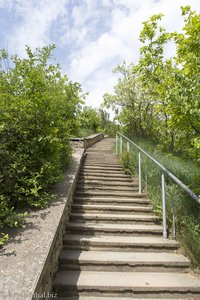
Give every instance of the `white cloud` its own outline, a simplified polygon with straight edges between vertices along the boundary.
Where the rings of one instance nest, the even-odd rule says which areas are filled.
[[[18,22],[14,24],[14,31],[7,37],[10,49],[12,48],[15,53],[23,54],[26,44],[34,48],[48,44],[53,42],[57,42],[58,53],[65,57],[62,67],[66,70],[72,80],[80,82],[85,90],[91,91],[88,99],[88,103],[97,107],[102,100],[102,95],[106,92],[112,92],[112,88],[116,81],[116,75],[112,74],[112,69],[123,61],[137,63],[139,48],[140,45],[138,39],[142,26],[142,22],[146,20],[152,15],[160,12],[165,14],[162,23],[169,31],[180,30],[183,24],[183,18],[181,18],[181,13],[180,6],[191,5],[192,9],[199,10],[200,6],[200,2],[195,0],[100,0],[35,0],[0,0],[0,7],[8,9],[17,18]],[[174,52],[174,48],[168,45],[166,52],[168,57]],[[59,57],[57,59],[59,63]]]
[[[13,5],[13,1],[15,0],[6,1],[8,0],[0,0],[0,8],[3,8],[8,7],[8,8],[12,6]]]
[[[142,22],[146,20],[153,14],[162,13],[165,15],[161,24],[169,31],[181,30],[183,23],[183,18],[181,18],[181,13],[180,6],[188,5],[192,5],[192,9],[198,10],[200,6],[195,0],[185,0],[181,1],[167,0],[159,0],[161,1],[151,0],[148,1],[144,0],[103,0],[102,5],[106,6],[110,11],[110,29],[106,32],[100,32],[98,38],[88,41],[72,54],[70,73],[73,79],[77,78],[86,88],[90,90],[90,95],[88,98],[88,103],[97,106],[102,100],[103,93],[112,91],[111,84],[116,83],[116,78],[112,73],[110,69],[125,60],[128,62],[137,62],[140,44],[138,40],[139,34],[142,28]],[[166,47],[166,53],[167,57],[174,55],[175,47],[171,45]],[[101,18],[100,12],[96,14],[96,18]],[[97,74],[101,74],[102,78],[100,78]],[[84,22],[82,24],[84,27]]]
[[[96,14],[95,7],[95,2],[91,1],[83,1],[81,5],[75,5],[73,9],[72,10],[72,15],[73,21],[75,26],[82,27],[80,26],[85,26],[86,22],[93,16],[93,18]]]
[[[35,0],[29,1],[22,0],[20,1],[13,2],[12,8],[15,13],[22,19],[16,26],[12,35],[8,38],[10,46],[15,52],[20,54],[24,53],[25,45],[28,45],[34,48],[42,46],[51,42],[50,33],[49,31],[53,23],[56,22],[57,18],[62,15],[65,8],[65,0],[59,0],[57,3],[53,0],[33,1]]]

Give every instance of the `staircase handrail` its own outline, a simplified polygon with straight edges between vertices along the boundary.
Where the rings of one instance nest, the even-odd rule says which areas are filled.
[[[194,199],[199,205],[200,203],[200,197],[198,196],[187,186],[179,179],[166,168],[159,162],[144,150],[135,143],[132,141],[127,137],[121,133],[117,132],[116,135],[116,154],[118,154],[117,144],[118,142],[118,134],[121,140],[120,145],[120,150],[121,154],[123,150],[122,141],[122,137],[129,143],[131,144],[139,150],[139,155],[138,159],[139,165],[139,169],[138,174],[139,172],[139,179],[138,177],[139,183],[139,193],[141,193],[141,160],[140,153],[142,153],[152,161],[159,167],[162,172],[162,201],[163,221],[163,237],[167,239],[167,228],[166,219],[165,190],[165,174],[169,177],[183,189],[186,193],[190,195],[192,199]],[[127,149],[129,149],[129,145],[127,145]]]
[[[199,197],[190,189],[179,179],[174,175],[166,168],[160,163],[150,155],[144,150],[132,141],[129,138],[118,132],[116,133],[118,134],[124,138],[132,144],[139,150],[144,154],[151,160],[166,174],[174,181],[183,189],[199,204],[200,204],[200,197]]]

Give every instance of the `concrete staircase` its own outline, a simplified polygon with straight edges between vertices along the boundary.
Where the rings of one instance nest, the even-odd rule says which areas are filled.
[[[63,251],[61,255],[59,268],[54,281],[54,291],[57,292],[60,300],[95,300],[162,299],[200,299],[200,279],[194,277],[189,273],[190,261],[182,255],[178,254],[179,244],[173,240],[163,240],[162,235],[162,229],[152,211],[152,207],[146,195],[139,195],[137,183],[129,176],[124,173],[122,167],[112,150],[114,139],[104,139],[87,150],[84,162],[80,171],[69,224],[66,229],[66,234],[64,240]]]

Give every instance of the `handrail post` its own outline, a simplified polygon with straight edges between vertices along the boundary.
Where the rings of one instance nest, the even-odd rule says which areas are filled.
[[[116,156],[118,153],[118,134],[116,132]]]
[[[130,145],[128,141],[127,142],[127,152],[130,152]]]
[[[139,194],[143,193],[142,192],[142,187],[141,172],[141,154],[139,150],[138,157],[138,175],[139,179],[138,177],[139,181]]]
[[[122,136],[120,136],[120,153],[121,155],[123,151],[123,147]]]
[[[176,239],[176,229],[175,216],[175,212],[174,201],[174,197],[172,193],[172,235],[173,239]]]
[[[166,199],[165,195],[166,197],[165,192],[165,176],[163,172],[162,173],[161,177],[162,185],[162,208],[163,224],[163,238],[166,239],[167,239],[167,229],[166,214]]]

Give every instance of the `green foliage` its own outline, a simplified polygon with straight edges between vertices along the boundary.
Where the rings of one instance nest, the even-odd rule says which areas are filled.
[[[143,28],[140,34],[140,41],[142,45],[140,49],[140,58],[136,65],[130,64],[128,67],[125,62],[121,65],[117,67],[114,71],[120,73],[120,77],[112,95],[108,94],[104,94],[104,102],[107,107],[112,107],[116,114],[119,121],[124,127],[124,132],[127,133],[131,132],[135,137],[141,137],[150,138],[154,141],[158,142],[163,150],[182,154],[195,160],[200,160],[200,98],[200,38],[200,15],[195,12],[191,11],[189,6],[182,7],[182,13],[185,23],[182,33],[173,32],[169,33],[162,27],[158,25],[163,15],[160,14],[152,16],[149,20],[143,23]],[[165,46],[169,43],[175,43],[177,51],[176,56],[169,59],[165,59]]]
[[[199,260],[200,254],[200,225],[199,227],[200,221],[200,217],[194,218],[195,217],[190,215],[188,216],[184,216],[181,221],[182,221],[178,229],[179,229],[178,235],[181,240],[184,244],[187,254],[191,257],[194,267],[199,266],[200,262],[200,258]]]
[[[78,117],[81,129],[82,128],[92,129],[95,133],[100,124],[100,119],[97,110],[89,106],[84,106],[80,112]]]
[[[48,192],[49,187],[59,179],[62,173],[63,168],[67,166],[70,160],[71,152],[69,141],[69,137],[73,132],[77,130],[78,124],[76,116],[81,101],[78,93],[81,91],[79,83],[72,83],[67,77],[62,75],[59,65],[54,65],[49,62],[54,46],[47,46],[34,52],[28,47],[26,48],[27,58],[22,59],[17,56],[9,57],[5,50],[0,51],[0,59],[1,63],[0,74],[0,153],[1,164],[0,185],[0,228],[5,225],[12,226],[19,226],[19,221],[15,210],[22,206],[43,207],[49,199]],[[8,59],[12,61],[12,68],[2,68],[8,64]]]
[[[76,137],[81,137],[79,138],[83,137],[87,137],[95,133],[94,130],[93,130],[89,128],[79,128],[78,133],[77,132]]]
[[[121,159],[123,166],[124,171],[128,174],[132,174],[137,175],[137,169],[136,171],[137,166],[135,165],[137,165],[134,155],[132,155],[132,153],[126,151],[121,155]]]
[[[118,129],[118,127],[114,120],[112,122],[110,119],[109,113],[107,113],[103,106],[99,108],[98,113],[100,120],[100,126],[99,131],[109,136],[110,137],[115,137]]]
[[[0,246],[4,245],[8,240],[9,238],[8,234],[0,233]]]
[[[116,135],[117,127],[117,126],[113,120],[112,122],[109,118],[109,114],[101,106],[99,109],[95,109],[89,106],[84,106],[80,112],[79,113],[78,117],[79,125],[79,129],[76,134],[76,136],[83,137],[85,137],[98,132],[104,133],[109,135],[110,136],[114,137]]]

